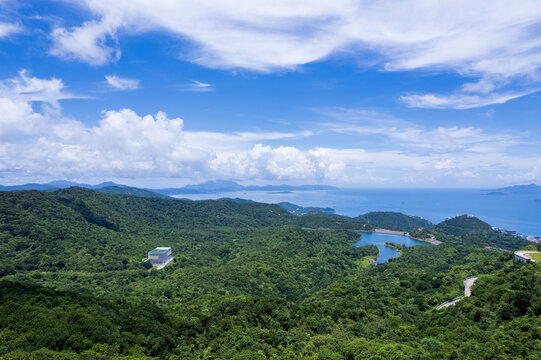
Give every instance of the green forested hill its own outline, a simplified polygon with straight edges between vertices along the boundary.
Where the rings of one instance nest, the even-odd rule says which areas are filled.
[[[161,229],[172,227],[177,228],[187,228],[216,226],[249,227],[281,225],[292,222],[295,217],[278,206],[253,202],[243,203],[228,200],[202,201],[179,200],[165,201],[161,199],[119,195],[113,196],[86,189],[73,187],[68,189],[60,190],[54,193],[50,201],[61,202],[84,215],[88,214],[88,220],[92,222],[95,218],[99,222],[100,217],[107,216],[102,225],[120,228],[124,231],[138,231],[142,227],[152,226]]]
[[[407,215],[397,212],[370,212],[354,218],[359,222],[390,229],[405,231],[415,228],[429,228],[434,225],[429,221],[416,216]]]
[[[452,218],[448,219],[436,225],[435,230],[437,230],[451,235],[458,236],[477,233],[478,234],[486,233],[490,233],[495,232],[490,225],[475,217],[467,215],[462,215]]]
[[[51,193],[33,191],[0,192],[0,359],[313,359],[535,359],[541,348],[541,302],[540,265],[515,264],[510,254],[482,249],[488,245],[516,248],[524,244],[515,238],[492,232],[466,232],[459,237],[435,230],[444,245],[405,248],[402,256],[382,265],[366,266],[366,258],[377,255],[376,247],[355,247],[350,244],[358,240],[358,234],[342,230],[306,231],[301,228],[354,229],[365,224],[353,219],[329,214],[309,214],[298,218],[275,205],[222,200],[197,202],[105,194],[76,187]],[[142,259],[155,246],[171,246],[176,260],[161,271],[152,270]],[[438,304],[461,294],[463,278],[479,274],[472,297],[441,311],[433,310]]]
[[[130,195],[142,197],[146,197],[166,199],[173,199],[172,197],[162,194],[148,190],[134,187],[122,186],[105,186],[100,188],[96,189],[96,191],[108,194],[115,194]]]

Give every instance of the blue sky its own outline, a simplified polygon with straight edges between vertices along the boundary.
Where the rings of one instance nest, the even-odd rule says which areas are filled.
[[[175,186],[217,179],[228,179],[246,183],[324,183],[347,187],[491,187],[522,183],[541,182],[541,73],[541,7],[537,1],[473,3],[466,1],[405,1],[398,4],[392,1],[275,1],[271,4],[260,1],[145,1],[141,0],[29,1],[0,0],[0,114],[0,184],[61,179],[89,182],[112,180],[138,186]]]

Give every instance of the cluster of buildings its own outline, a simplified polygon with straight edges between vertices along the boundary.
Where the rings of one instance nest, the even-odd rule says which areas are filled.
[[[541,243],[541,237],[537,236],[525,235],[517,233],[517,231],[513,230],[507,230],[502,228],[494,227],[493,226],[493,230],[497,231],[503,234],[515,236],[534,243]]]

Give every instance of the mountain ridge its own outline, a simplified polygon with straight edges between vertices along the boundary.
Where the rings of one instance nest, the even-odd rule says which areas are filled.
[[[80,183],[64,180],[57,180],[46,183],[29,183],[17,185],[0,185],[0,191],[16,191],[27,190],[50,191],[72,187],[79,187],[96,190],[107,187],[130,188],[136,188],[164,195],[201,194],[209,194],[225,192],[246,191],[303,191],[326,190],[335,190],[339,188],[328,185],[297,185],[297,186],[285,184],[277,185],[251,185],[245,186],[229,180],[220,180],[210,181],[199,184],[190,184],[183,187],[175,188],[145,188],[133,187],[108,181],[93,185],[84,183]]]
[[[501,188],[485,190],[488,191],[485,195],[519,195],[517,194],[526,195],[536,195],[541,194],[541,186],[540,186],[534,183],[527,185],[515,185]]]

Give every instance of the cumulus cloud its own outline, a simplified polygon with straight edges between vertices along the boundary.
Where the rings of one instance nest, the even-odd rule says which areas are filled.
[[[181,118],[168,116],[162,112],[151,115],[141,115],[130,109],[107,110],[91,125],[63,116],[60,108],[52,112],[48,108],[34,109],[35,102],[50,104],[67,97],[62,80],[36,78],[23,71],[17,77],[0,82],[0,112],[5,114],[0,120],[0,176],[7,178],[99,178],[104,180],[114,178],[180,178],[190,181],[221,178],[243,179],[249,181],[313,181],[360,186],[386,185],[391,186],[406,185],[423,186],[450,184],[468,186],[491,183],[512,173],[517,174],[517,179],[541,179],[541,155],[535,143],[527,155],[513,153],[514,146],[524,142],[523,134],[491,132],[471,127],[449,127],[421,128],[376,112],[353,109],[340,109],[326,112],[330,122],[317,129],[294,132],[234,132],[230,133],[187,131]],[[383,149],[366,144],[362,146],[335,148],[317,146],[307,147],[300,146],[299,139],[338,133],[382,139],[391,143]],[[273,145],[279,139],[282,145]]]
[[[105,78],[107,83],[113,88],[119,90],[134,90],[139,88],[139,80],[135,79],[126,78],[120,77],[116,75],[106,75]]]
[[[21,70],[16,77],[0,81],[0,122],[0,139],[4,140],[9,137],[33,134],[43,128],[47,117],[58,115],[60,109],[59,100],[77,97],[64,90],[65,86],[61,80],[56,78],[46,79],[42,79],[30,76],[27,70]],[[32,102],[42,102],[42,112],[35,112],[32,106]]]
[[[2,141],[9,138],[33,133],[43,120],[43,116],[33,112],[31,105],[28,102],[20,100],[0,97],[0,112],[3,116],[0,116],[0,140]]]

